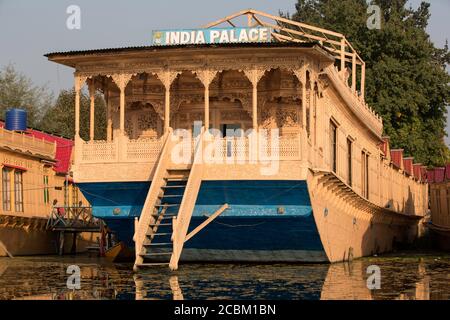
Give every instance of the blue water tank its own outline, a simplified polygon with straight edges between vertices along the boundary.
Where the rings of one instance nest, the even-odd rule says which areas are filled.
[[[11,108],[13,109],[9,109],[6,111],[5,124],[5,129],[13,131],[26,131],[27,127],[27,114],[26,110],[15,108]]]

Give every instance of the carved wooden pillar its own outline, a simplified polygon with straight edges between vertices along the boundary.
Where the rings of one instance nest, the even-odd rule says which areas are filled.
[[[313,78],[312,79],[312,74],[310,74],[310,83],[309,102],[309,136],[311,136],[314,131],[315,131],[313,127],[314,122],[313,119],[314,98],[314,88],[315,82]]]
[[[88,78],[86,77],[76,75],[75,78],[75,139],[80,138],[80,92],[82,87]]]
[[[302,116],[301,123],[302,129],[306,129],[306,102],[307,98],[306,81],[306,68],[302,67],[304,68],[296,69],[292,70],[294,74],[297,78],[301,84],[302,88],[301,98],[302,102]]]
[[[106,84],[105,89],[105,93],[106,111],[107,115],[106,116],[107,132],[106,133],[107,141],[110,142],[112,141],[112,110],[111,101],[109,84]]]
[[[93,141],[95,136],[95,131],[94,133],[95,125],[95,83],[94,79],[90,79],[88,82],[89,91],[90,99],[90,141]]]
[[[205,107],[205,113],[204,117],[205,123],[205,129],[208,133],[210,120],[209,103],[209,87],[211,83],[216,75],[218,71],[206,69],[207,70],[204,70],[194,71],[197,77],[202,83],[203,84],[205,89],[204,93]]]
[[[165,99],[164,120],[164,132],[167,132],[170,126],[170,91],[171,85],[175,78],[178,76],[179,72],[166,71],[162,71],[155,74],[158,78],[163,84],[165,88]]]
[[[244,72],[247,78],[248,78],[252,85],[253,90],[252,93],[252,118],[253,130],[258,130],[258,96],[257,87],[260,80],[264,74],[266,70],[264,69],[250,69],[248,70],[244,70]]]
[[[125,91],[126,87],[131,79],[133,75],[134,74],[114,74],[116,75],[112,75],[112,78],[115,83],[119,89],[120,91],[120,135],[123,136],[125,135]]]

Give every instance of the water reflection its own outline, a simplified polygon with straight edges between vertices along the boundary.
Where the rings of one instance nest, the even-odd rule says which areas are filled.
[[[270,265],[232,265],[228,264],[210,265],[184,265],[175,274],[164,268],[150,269],[137,274],[132,273],[130,264],[111,264],[104,260],[81,257],[60,257],[8,258],[0,258],[0,299],[50,299],[54,300],[101,299],[137,299],[141,300],[164,299],[182,300],[187,299],[305,299],[310,300],[327,299],[392,299],[416,299],[421,300],[450,298],[450,256],[424,255],[405,254],[356,260],[350,263],[307,265],[288,265],[284,264]],[[81,267],[81,290],[68,290],[66,284],[68,275],[66,271],[68,266],[75,264]],[[371,265],[378,265],[381,270],[381,290],[371,290],[367,289],[367,268]]]

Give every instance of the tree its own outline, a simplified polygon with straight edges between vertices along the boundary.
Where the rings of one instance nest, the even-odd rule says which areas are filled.
[[[28,126],[34,126],[38,123],[48,107],[52,105],[53,96],[48,90],[46,86],[37,86],[27,77],[23,74],[16,71],[13,65],[9,64],[0,70],[0,117],[5,118],[5,111],[10,108],[22,108],[28,111]]]
[[[383,118],[385,134],[390,136],[393,147],[404,148],[407,155],[414,156],[417,161],[429,165],[441,165],[450,160],[450,152],[444,141],[447,106],[450,102],[450,77],[445,66],[450,63],[450,55],[448,45],[443,48],[436,48],[426,30],[430,16],[430,4],[424,2],[415,10],[407,6],[407,0],[375,0],[371,2],[381,8],[381,29],[368,30],[366,22],[369,17],[367,11],[368,6],[366,0],[298,0],[292,19],[336,31],[345,35],[366,62],[366,100]]]
[[[47,110],[39,126],[43,130],[71,138],[73,138],[75,133],[75,91],[73,90],[62,90],[53,106]],[[102,95],[96,92],[95,101],[95,139],[106,139],[106,106]],[[89,95],[82,91],[80,95],[80,136],[85,140],[89,140],[90,98],[89,100]]]

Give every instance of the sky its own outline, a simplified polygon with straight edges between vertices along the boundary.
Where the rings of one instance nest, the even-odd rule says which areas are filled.
[[[0,0],[0,67],[13,62],[16,69],[30,77],[36,85],[47,85],[56,95],[59,90],[73,87],[73,70],[48,61],[43,55],[50,52],[131,46],[150,45],[152,30],[186,28],[195,28],[246,8],[251,8],[277,15],[281,11],[294,13],[296,0],[167,0],[163,1],[129,0],[42,0],[38,1],[28,0]],[[431,18],[428,30],[437,46],[442,47],[450,36],[450,0],[428,0],[431,4]],[[81,10],[81,30],[69,30],[65,24],[69,15],[65,12],[70,5],[78,5]],[[409,0],[412,6],[417,7],[421,0]],[[450,132],[450,120],[446,132]],[[446,143],[450,143],[449,137]]]

